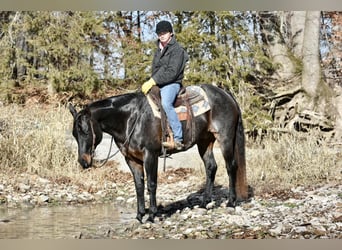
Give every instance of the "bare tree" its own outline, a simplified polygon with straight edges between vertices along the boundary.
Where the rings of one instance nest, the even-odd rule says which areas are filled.
[[[307,11],[306,13],[303,46],[303,61],[302,84],[304,90],[309,96],[314,98],[318,95],[317,91],[321,80],[321,72],[319,52],[320,23],[320,11]]]
[[[292,11],[289,16],[290,22],[291,38],[290,36],[292,47],[292,51],[294,55],[298,58],[302,58],[303,54],[303,52],[304,30],[306,17],[306,12],[304,11]]]
[[[260,12],[261,17],[260,22],[263,41],[266,46],[269,54],[280,66],[276,72],[278,76],[276,83],[273,84],[275,94],[269,98],[274,101],[271,106],[272,115],[279,126],[288,130],[307,131],[317,128],[322,131],[330,131],[334,129],[334,123],[338,120],[336,109],[339,110],[334,101],[334,93],[330,87],[325,83],[322,77],[320,46],[321,11],[293,11],[291,12]],[[277,83],[280,81],[287,83],[282,86]]]
[[[293,61],[291,57],[290,51],[286,42],[287,39],[285,35],[284,30],[286,30],[286,12],[274,12],[265,11],[259,12],[260,20],[260,26],[262,39],[264,44],[267,45],[267,54],[273,59],[274,63],[278,65],[274,78],[281,80],[286,81],[294,77],[295,71],[295,66]]]

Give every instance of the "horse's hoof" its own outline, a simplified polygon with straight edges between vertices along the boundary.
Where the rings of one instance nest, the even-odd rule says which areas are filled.
[[[236,206],[236,202],[234,201],[228,201],[227,206],[228,207],[230,207],[235,208]]]
[[[155,223],[154,222],[154,216],[152,215],[150,215],[147,220],[147,222]]]
[[[207,203],[203,202],[201,202],[199,206],[201,208],[205,208],[206,210],[206,207]]]
[[[143,222],[142,221],[143,215],[139,214],[136,216],[136,218],[142,225]]]
[[[212,202],[212,199],[203,199],[200,204],[200,206],[199,204],[200,208],[203,208],[208,209],[207,206],[208,204]]]

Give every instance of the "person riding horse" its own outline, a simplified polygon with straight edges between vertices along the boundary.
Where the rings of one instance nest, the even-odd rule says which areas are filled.
[[[167,21],[160,21],[156,27],[156,32],[158,36],[157,45],[152,64],[152,77],[142,85],[142,92],[146,95],[155,84],[160,88],[161,103],[173,133],[173,141],[164,141],[162,145],[166,148],[181,150],[184,146],[183,141],[183,134],[181,122],[179,120],[174,108],[174,102],[182,86],[182,81],[184,77],[184,71],[185,65],[189,58],[187,53],[176,40],[173,33],[173,29],[171,23]]]
[[[126,162],[130,169],[133,176],[137,198],[137,220],[141,222],[146,213],[145,206],[145,174],[147,178],[147,187],[150,197],[148,221],[153,222],[158,210],[156,197],[158,170],[158,158],[162,153],[162,129],[161,120],[155,116],[147,98],[141,91],[129,93],[111,97],[91,103],[79,112],[70,104],[69,109],[74,119],[72,132],[78,146],[78,161],[84,169],[92,166],[96,148],[101,141],[104,132],[111,135],[115,143],[124,157]],[[182,152],[196,145],[198,152],[203,161],[206,175],[203,196],[199,205],[204,208],[211,201],[217,166],[213,151],[215,141],[217,141],[222,153],[224,160],[223,164],[227,171],[229,178],[229,189],[228,206],[236,206],[241,201],[248,200],[248,188],[246,175],[245,142],[241,111],[237,102],[231,93],[211,84],[203,84],[198,86],[205,92],[210,109],[194,118],[195,126],[193,131],[184,130],[184,136],[186,144]],[[186,123],[182,122],[184,128]],[[186,139],[193,138],[193,140]]]

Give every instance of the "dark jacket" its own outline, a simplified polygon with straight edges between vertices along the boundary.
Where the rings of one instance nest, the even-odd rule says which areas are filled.
[[[157,49],[155,52],[152,64],[152,77],[158,86],[161,87],[170,83],[174,83],[176,82],[181,84],[184,76],[184,71],[185,65],[189,58],[187,52],[179,44],[173,36],[170,41],[164,49],[160,52],[159,45],[159,41],[157,41]]]

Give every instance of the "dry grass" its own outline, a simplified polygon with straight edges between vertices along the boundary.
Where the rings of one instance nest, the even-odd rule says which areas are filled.
[[[1,106],[0,121],[0,174],[6,175],[10,178],[15,178],[22,173],[38,175],[49,179],[59,183],[68,183],[91,188],[103,187],[113,182],[127,181],[128,178],[131,178],[130,174],[122,174],[118,175],[113,169],[114,162],[110,162],[100,169],[89,169],[89,171],[81,171],[81,168],[77,161],[77,155],[76,142],[72,136],[72,117],[69,111],[66,107],[57,105],[32,105],[29,107],[24,107],[17,105]]]
[[[339,173],[340,169],[341,157],[340,153],[327,145],[324,141],[317,139],[320,136],[317,134],[293,134],[289,135],[283,135],[276,139],[269,139],[263,142],[261,147],[255,148],[251,148],[248,158],[250,163],[249,174],[251,180],[251,184],[255,186],[260,186],[266,189],[284,189],[301,186],[321,185],[328,182],[337,180],[341,177]]]
[[[110,175],[108,168],[94,172],[87,172],[79,171],[79,166],[77,162],[76,149],[70,147],[72,118],[68,110],[62,106],[47,107],[33,104],[30,108],[14,105],[1,107],[0,120],[0,172],[5,173],[19,173],[23,172],[36,174],[52,179],[67,179],[72,182],[105,182]],[[276,139],[266,139],[258,143],[250,143],[246,149],[248,182],[258,192],[279,189],[286,189],[296,186],[310,186],[340,178],[341,153],[334,151],[322,142],[317,140],[315,135],[308,135],[304,137],[300,135],[284,135]],[[217,182],[224,180],[224,186],[227,182],[226,170],[222,167],[218,167]],[[197,175],[202,175],[201,171],[197,171]],[[221,161],[217,164],[223,165]]]
[[[328,146],[324,141],[317,139],[320,136],[316,134],[284,134],[276,138],[265,138],[260,142],[248,143],[246,150],[247,176],[249,185],[253,187],[256,193],[270,192],[289,189],[300,186],[307,187],[319,185],[323,185],[329,182],[337,182],[341,180],[341,173],[342,156],[339,150]],[[218,181],[228,181],[222,177],[227,174],[224,168],[218,169]]]
[[[70,128],[72,119],[71,115],[67,113],[65,108],[60,106],[47,108],[39,105],[33,105],[27,109],[17,105],[11,105],[2,108],[0,119],[3,128],[1,133],[0,146],[2,152],[0,158],[1,162],[0,169],[11,171],[22,171],[39,174],[45,176],[74,174],[77,170],[75,160],[75,155],[67,146],[67,133],[70,133]]]

